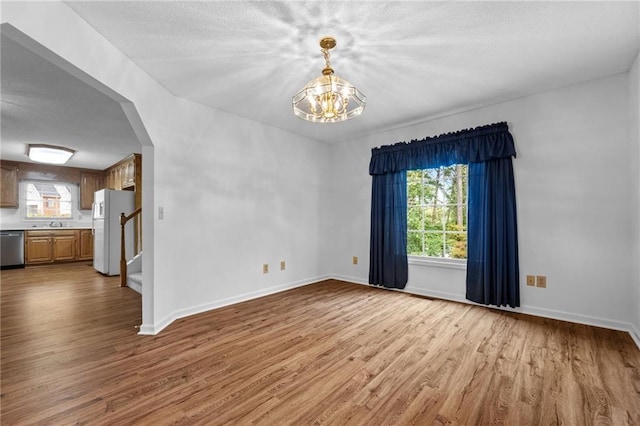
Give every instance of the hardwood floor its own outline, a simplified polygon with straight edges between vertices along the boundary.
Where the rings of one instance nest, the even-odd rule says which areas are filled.
[[[138,336],[136,327],[141,321],[140,295],[119,285],[118,277],[104,278],[85,263],[1,271],[1,421],[3,425],[129,424],[258,425],[367,425],[390,424],[446,425],[472,424],[539,425],[640,424],[640,352],[627,333],[424,298],[335,281],[327,281],[179,320],[156,336]]]

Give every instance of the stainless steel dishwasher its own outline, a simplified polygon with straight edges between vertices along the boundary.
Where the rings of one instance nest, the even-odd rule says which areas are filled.
[[[24,231],[0,231],[0,269],[19,268],[24,267]]]

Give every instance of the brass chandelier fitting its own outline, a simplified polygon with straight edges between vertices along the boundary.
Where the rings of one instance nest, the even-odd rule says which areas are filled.
[[[334,71],[331,67],[329,50],[336,46],[336,40],[331,37],[325,37],[320,40],[321,51],[325,60],[325,67],[322,71],[322,76],[318,77],[311,81],[292,98],[294,114],[299,117],[312,122],[331,123],[343,121],[360,115],[365,108],[366,98],[360,91],[344,79],[334,75]]]

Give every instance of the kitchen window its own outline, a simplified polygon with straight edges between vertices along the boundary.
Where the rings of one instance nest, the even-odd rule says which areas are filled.
[[[29,181],[25,181],[22,186],[24,193],[24,198],[26,207],[25,212],[25,218],[30,219],[58,220],[67,219],[73,219],[73,209],[77,192],[76,184],[61,182]]]
[[[457,165],[428,169],[407,171],[407,254],[411,256],[432,257],[450,259],[467,259],[467,184],[468,180],[467,165]]]

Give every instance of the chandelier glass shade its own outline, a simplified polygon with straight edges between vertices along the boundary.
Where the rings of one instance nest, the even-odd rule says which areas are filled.
[[[325,57],[326,67],[321,71],[323,75],[312,80],[292,98],[294,114],[299,117],[312,122],[327,123],[340,122],[360,115],[366,106],[366,96],[344,79],[334,75],[334,71],[331,67],[329,57],[329,50],[337,45],[333,38],[326,37],[320,40],[321,51]]]

